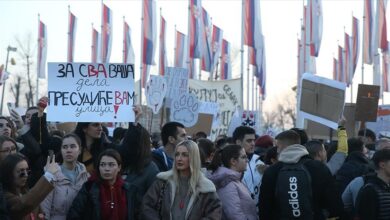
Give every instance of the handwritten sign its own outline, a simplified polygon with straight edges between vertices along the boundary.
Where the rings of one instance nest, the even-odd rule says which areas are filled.
[[[170,106],[172,100],[180,96],[180,95],[188,92],[188,70],[184,68],[170,67],[166,67],[165,77],[167,82],[168,89],[166,95],[166,100],[167,106]]]
[[[151,108],[154,114],[157,114],[162,105],[162,103],[166,94],[167,90],[167,84],[165,78],[162,76],[151,75],[149,81],[147,82],[146,89],[146,98],[148,106],[149,107]]]
[[[219,103],[213,102],[208,102],[200,101],[199,113],[201,113],[213,115],[212,129],[213,128],[217,128],[219,126],[220,122],[220,115],[219,111],[220,111]]]
[[[49,121],[73,122],[134,122],[134,113],[132,109],[134,94],[134,66],[131,64],[111,64],[89,63],[48,63],[48,90],[49,104],[47,112]]]
[[[185,127],[190,127],[196,124],[198,117],[199,104],[198,100],[195,95],[188,93],[184,93],[172,101],[171,106],[170,120],[182,123]]]

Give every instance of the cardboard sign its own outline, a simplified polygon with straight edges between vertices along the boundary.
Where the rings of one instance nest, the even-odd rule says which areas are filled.
[[[184,93],[172,101],[171,105],[171,109],[170,120],[182,123],[185,127],[191,127],[196,124],[198,120],[198,116],[199,104],[198,100],[195,95],[188,93]]]
[[[111,64],[89,63],[48,63],[48,91],[49,105],[47,110],[48,116],[48,121],[73,122],[134,122],[134,113],[132,109],[134,93],[134,66],[131,64]]]
[[[148,106],[149,107],[151,108],[154,114],[157,114],[162,105],[162,103],[166,94],[167,90],[167,84],[165,78],[162,76],[151,75],[149,81],[147,82],[146,89],[146,98]]]
[[[206,102],[200,101],[199,113],[201,113],[213,115],[212,128],[216,128],[219,126],[220,122],[220,113],[219,115],[220,108],[218,103],[214,102]]]
[[[168,88],[167,90],[166,97],[166,106],[170,106],[172,100],[180,96],[180,95],[188,92],[188,70],[184,68],[172,67],[166,67],[165,72],[165,76]]]
[[[359,84],[356,105],[356,111],[355,116],[357,121],[371,122],[375,122],[377,118],[378,105],[380,89],[380,86],[372,85]]]
[[[205,132],[208,136],[211,134],[211,130],[213,121],[213,115],[209,114],[199,113],[198,116],[198,120],[195,125],[191,127],[187,127],[186,130],[187,134],[191,135],[192,136],[198,132],[201,131]]]
[[[313,74],[305,73],[302,78],[301,87],[299,114],[304,118],[311,120],[335,129],[337,128],[337,123],[342,114],[344,106],[345,95],[345,91],[346,85],[343,83],[314,75]]]

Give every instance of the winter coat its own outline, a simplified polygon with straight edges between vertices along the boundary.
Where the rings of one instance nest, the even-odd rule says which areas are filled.
[[[319,161],[309,159],[303,163],[311,177],[312,193],[312,203],[313,219],[318,220],[326,219],[322,211],[325,210],[329,213],[329,217],[340,216],[343,211],[343,206],[341,198],[341,195],[337,189],[335,182],[329,170],[326,165]],[[278,219],[278,215],[280,211],[278,198],[276,198],[275,187],[277,184],[277,180],[280,169],[283,167],[283,163],[298,163],[301,159],[305,159],[309,158],[308,153],[305,147],[301,145],[291,145],[282,150],[279,155],[279,162],[267,168],[264,173],[260,190],[261,191],[259,201],[259,213],[260,219],[269,220]]]
[[[13,220],[19,220],[30,219],[30,215],[34,215],[35,219],[40,219],[37,217],[41,214],[43,218],[43,213],[40,212],[39,205],[45,198],[54,188],[52,184],[47,181],[45,177],[41,177],[33,188],[30,189],[27,193],[20,196],[12,192],[6,191],[4,195],[7,203],[7,207],[9,212],[10,218]]]
[[[244,174],[242,182],[246,185],[249,190],[251,194],[251,196],[254,200],[257,206],[259,196],[260,192],[260,188],[262,176],[262,174],[258,171],[257,166],[260,165],[264,165],[264,164],[260,159],[258,155],[254,154],[253,154],[247,164],[247,168]]]
[[[362,152],[351,152],[347,157],[344,163],[337,173],[336,176],[336,181],[340,192],[343,192],[348,184],[355,178],[359,176],[361,176],[370,172],[373,171],[370,167],[369,165],[369,161],[364,155]]]
[[[240,220],[244,219],[251,220],[257,220],[256,202],[252,198],[248,189],[241,181],[241,173],[235,171],[225,167],[219,167],[212,175],[211,173],[210,179],[216,186],[218,195],[222,203],[222,207],[223,211],[222,215],[222,219],[231,220]]]
[[[340,126],[337,132],[338,137],[337,150],[332,156],[326,164],[326,165],[329,169],[332,175],[335,175],[341,167],[346,159],[348,150],[347,135],[345,128],[341,127]]]
[[[88,179],[89,175],[84,165],[78,162],[77,163],[76,168],[78,173],[75,183],[72,183],[71,180],[64,176],[64,174],[60,171],[55,174],[56,182],[54,190],[49,194],[41,204],[41,208],[45,215],[45,219],[56,220],[65,220],[68,212],[71,206],[74,199],[78,193],[82,186]]]
[[[162,219],[167,220],[172,219],[171,212],[171,208],[174,201],[174,197],[176,193],[177,185],[173,178],[173,170],[168,171],[157,174],[157,179],[149,189],[143,198],[142,207],[142,215],[141,219],[150,220]],[[221,219],[222,211],[221,203],[216,192],[214,184],[201,173],[195,192],[192,193],[186,211],[186,220],[215,219]]]
[[[101,208],[100,203],[103,201],[100,201],[100,186],[98,180],[94,179],[90,179],[84,184],[74,200],[68,212],[66,220],[101,220]],[[127,219],[131,220],[135,219],[134,207],[137,196],[137,188],[133,185],[131,185],[125,182],[122,187],[126,191],[127,209]]]

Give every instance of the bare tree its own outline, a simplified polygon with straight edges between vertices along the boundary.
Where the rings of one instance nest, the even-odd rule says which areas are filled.
[[[263,118],[264,116],[264,127],[265,129],[270,128],[279,128],[283,130],[284,130],[291,127],[295,127],[296,121],[296,104],[295,93],[292,91],[282,95],[283,99],[276,99],[278,100],[275,106],[273,107],[277,110],[273,109],[264,113]]]

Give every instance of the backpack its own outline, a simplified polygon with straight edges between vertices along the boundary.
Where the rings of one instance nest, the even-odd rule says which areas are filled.
[[[312,202],[312,193],[311,176],[310,174],[304,165],[305,160],[306,161],[310,159],[301,159],[298,163],[292,164],[283,163],[283,167],[279,171],[275,188],[276,198],[279,208],[279,219],[313,219]]]

